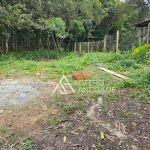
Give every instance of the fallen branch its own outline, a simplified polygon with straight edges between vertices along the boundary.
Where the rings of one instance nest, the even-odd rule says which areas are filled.
[[[68,145],[68,147],[80,147],[82,145],[80,144],[71,144],[73,145]]]
[[[106,134],[105,133],[106,138],[113,142],[116,142]]]
[[[78,130],[82,130],[81,126],[80,128],[79,126],[78,128],[71,132],[71,133],[76,135],[80,133],[75,132]]]
[[[136,137],[140,137],[144,139],[148,139],[150,137],[142,136],[138,136]]]
[[[118,144],[120,147],[123,141],[122,138]]]
[[[120,131],[124,134],[128,134],[126,132],[126,127],[128,126],[126,126],[120,121],[116,121],[115,124],[115,128]]]
[[[9,134],[8,134],[2,137],[0,137],[0,142],[13,135],[15,133],[11,133]]]

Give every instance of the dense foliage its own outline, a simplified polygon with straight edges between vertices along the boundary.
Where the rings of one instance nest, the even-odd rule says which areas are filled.
[[[129,25],[135,21],[144,19],[148,16],[147,12],[148,6],[148,1],[138,0],[139,1],[132,0],[128,0],[124,2],[117,0],[53,0],[1,0],[0,3],[0,52],[7,52],[10,50],[15,50],[36,49],[40,48],[49,49],[55,49],[58,51],[65,49],[73,43],[79,41],[90,41],[103,39],[104,35],[108,32],[112,32],[119,29],[120,30],[126,32],[129,27]]]

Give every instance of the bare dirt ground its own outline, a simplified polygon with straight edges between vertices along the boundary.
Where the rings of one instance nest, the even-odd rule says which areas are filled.
[[[81,95],[78,98],[73,94],[65,96],[51,95],[52,91],[57,84],[54,82],[45,82],[32,78],[19,78],[17,79],[13,79],[13,84],[14,88],[18,85],[25,88],[30,85],[29,89],[34,91],[32,97],[26,95],[28,100],[21,102],[14,105],[9,104],[4,106],[2,102],[2,96],[0,101],[1,105],[0,110],[4,110],[0,115],[0,128],[12,128],[11,132],[0,136],[0,149],[17,150],[17,145],[23,137],[30,137],[33,139],[35,146],[30,149],[36,150],[150,150],[150,102],[142,102],[139,97],[138,99],[137,92],[140,98],[143,94],[132,89],[121,89],[112,94],[102,95],[101,97],[93,98]],[[70,109],[64,113],[62,109],[66,110],[67,108],[56,103],[73,104],[80,107],[80,104],[84,104],[84,108],[82,111],[78,109]],[[8,79],[4,80],[1,80],[0,85],[4,85],[4,83],[8,83]],[[10,94],[19,94],[17,90],[13,91],[9,90]],[[8,142],[8,146],[4,147],[4,142]],[[63,141],[64,136],[66,137],[66,141],[64,145]],[[16,98],[20,97],[15,95],[15,98],[13,97],[13,103]],[[104,134],[104,138],[101,138],[102,134]],[[21,90],[28,93],[27,90]],[[7,99],[11,97],[7,95]]]
[[[52,107],[51,106],[47,107],[49,101],[51,100],[52,96],[51,94],[52,90],[56,84],[55,82],[42,82],[39,80],[31,78],[21,78],[17,79],[11,79],[1,80],[0,85],[0,97],[1,95],[0,102],[0,112],[1,110],[0,117],[0,129],[6,128],[10,128],[16,133],[21,133],[24,137],[24,135],[29,137],[30,136],[39,133],[37,132],[41,132],[41,127],[37,125],[39,124],[43,124],[47,122],[49,115],[49,113],[57,114],[58,110]],[[0,141],[4,141],[5,137],[1,136]],[[3,150],[2,145],[0,145],[0,146]],[[6,137],[8,136],[9,137],[7,134]]]

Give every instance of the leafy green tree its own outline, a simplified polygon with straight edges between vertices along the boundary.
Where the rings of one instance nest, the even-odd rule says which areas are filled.
[[[85,29],[83,23],[81,21],[77,20],[73,20],[71,23],[71,25],[69,31],[71,33],[70,36],[73,41],[78,42],[76,41],[81,41],[81,39],[84,33],[85,33]]]
[[[50,26],[52,31],[52,33],[54,33],[56,38],[58,50],[60,50],[61,46],[62,43],[65,38],[67,37],[68,33],[66,31],[66,23],[59,17],[57,18],[52,18]]]
[[[139,19],[142,14],[145,18],[147,15],[146,9],[147,11],[149,1],[137,0],[127,0],[126,2],[122,2],[119,0],[61,0],[1,0],[0,3],[0,51],[8,52],[8,50],[32,49],[37,48],[55,49],[60,50],[65,41],[65,44],[78,41],[86,41],[99,40],[103,39],[104,35],[108,32],[112,30],[120,30],[125,32],[129,29],[129,24]]]

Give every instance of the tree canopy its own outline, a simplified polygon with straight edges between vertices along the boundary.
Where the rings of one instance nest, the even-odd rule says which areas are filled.
[[[60,50],[62,46],[68,43],[80,41],[90,41],[99,40],[103,39],[104,35],[110,31],[114,31],[119,30],[126,32],[130,24],[139,20],[145,20],[148,16],[149,4],[149,0],[146,1],[142,0],[127,0],[123,2],[119,0],[37,0],[1,0],[0,3],[0,52],[8,52],[8,50],[20,50],[40,48]]]

